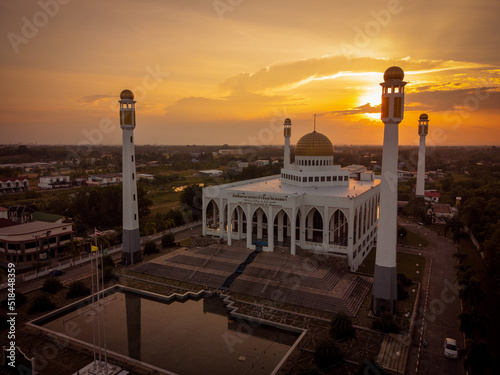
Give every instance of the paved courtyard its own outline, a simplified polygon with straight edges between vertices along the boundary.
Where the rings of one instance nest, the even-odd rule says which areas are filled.
[[[346,261],[338,257],[334,259],[318,256],[294,256],[278,252],[271,253],[261,252],[256,255],[254,260],[238,272],[237,270],[253,251],[245,248],[245,243],[236,241],[232,246],[221,244],[200,248],[183,248],[149,262],[131,268],[136,272],[154,275],[198,284],[212,290],[220,289],[228,278],[232,278],[228,288],[229,292],[243,293],[258,298],[263,298],[326,311],[335,312],[341,310],[351,315],[356,315],[367,294],[371,290],[372,278],[348,272]]]

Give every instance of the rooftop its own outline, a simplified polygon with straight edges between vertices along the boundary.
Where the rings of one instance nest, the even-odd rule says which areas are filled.
[[[50,230],[66,226],[72,229],[71,224],[67,223],[52,223],[37,221],[1,228],[0,229],[0,235],[5,236],[25,235],[28,234],[33,233]]]
[[[274,195],[301,195],[305,194],[314,196],[337,197],[347,197],[356,196],[380,184],[380,180],[370,181],[361,181],[349,180],[349,186],[319,187],[300,187],[282,183],[279,175],[246,181],[238,183],[221,185],[217,187],[240,193],[268,193]]]

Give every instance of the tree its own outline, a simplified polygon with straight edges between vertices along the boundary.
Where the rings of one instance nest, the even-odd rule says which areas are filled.
[[[175,220],[172,218],[166,218],[164,222],[165,227],[166,229],[170,229],[170,233],[171,232],[171,228],[174,227],[175,227]]]
[[[377,320],[373,322],[373,327],[375,330],[379,330],[385,333],[399,333],[399,329],[394,319],[392,314],[389,312],[382,312]]]
[[[64,252],[70,254],[72,257],[74,259],[80,256],[82,249],[83,251],[83,246],[79,240],[73,239],[73,240],[66,244],[64,250]]]
[[[465,350],[466,358],[464,361],[464,368],[469,371],[470,375],[494,375],[494,358],[485,342],[478,342],[468,339],[470,340],[466,340],[466,348]]]
[[[57,278],[53,277],[49,277],[44,281],[43,285],[42,290],[43,291],[50,293],[55,293],[58,291],[62,288],[62,284]]]
[[[144,255],[148,255],[156,253],[160,252],[159,251],[155,242],[153,241],[147,241],[144,246]]]
[[[344,339],[342,338],[350,337],[354,335],[355,331],[352,324],[352,319],[348,315],[341,311],[340,311],[335,314],[330,323],[330,328],[329,332],[331,337],[337,340]]]
[[[41,296],[36,297],[29,309],[28,312],[30,314],[48,311],[53,309],[57,306],[49,299],[49,297],[45,295],[41,295]]]
[[[478,339],[484,338],[491,323],[490,319],[484,315],[480,314],[476,308],[472,308],[471,312],[464,312],[459,315],[460,325],[460,331],[464,333],[467,338]]]
[[[173,233],[170,233],[163,235],[161,239],[161,244],[162,248],[166,248],[174,245],[175,243],[175,236]]]
[[[76,280],[70,283],[68,294],[67,292],[66,298],[71,299],[69,298],[81,297],[89,295],[91,294],[90,288],[87,287],[83,281],[84,280]]]
[[[317,366],[321,369],[326,369],[342,361],[343,357],[342,353],[335,340],[329,338],[322,341],[316,346],[315,355],[315,359]]]
[[[201,217],[202,209],[202,187],[195,184],[186,187],[183,191],[180,198],[180,202],[187,207],[187,209],[193,212],[193,219],[197,220]]]
[[[144,231],[146,234],[147,235],[152,235],[156,234],[156,224],[153,222],[147,222],[144,227]]]

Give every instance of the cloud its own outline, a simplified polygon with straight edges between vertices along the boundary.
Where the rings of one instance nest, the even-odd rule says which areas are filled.
[[[473,88],[452,90],[424,90],[408,94],[406,98],[406,104],[416,110],[423,109],[428,110],[445,111],[463,108],[469,111],[474,110],[496,110],[500,109],[500,92],[498,87],[477,87]]]
[[[331,114],[335,116],[343,116],[360,114],[367,113],[380,113],[381,109],[380,110],[380,105],[373,106],[372,107],[370,103],[366,103],[366,104],[353,108],[355,109],[336,111],[331,111],[320,114],[318,115],[321,116]]]
[[[116,99],[116,95],[107,95],[98,94],[94,95],[90,95],[78,98],[77,102],[85,104],[93,104],[95,105],[102,104],[103,101],[106,101],[110,99]]]

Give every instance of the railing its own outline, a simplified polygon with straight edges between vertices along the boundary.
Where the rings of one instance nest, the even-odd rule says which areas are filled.
[[[36,278],[43,277],[49,274],[51,270],[64,270],[90,261],[91,253],[83,254],[76,258],[59,261],[55,259],[52,259],[47,266],[43,267],[40,271],[32,271],[16,274],[16,284],[36,279]],[[152,240],[156,240],[160,238],[165,234],[171,233],[175,233],[183,231],[201,224],[201,221],[197,221],[162,231],[150,236],[145,236],[141,237],[141,243],[145,240],[149,238]],[[121,252],[123,246],[120,244],[105,249],[109,255]],[[7,282],[0,284],[0,289],[3,289],[7,288]]]

